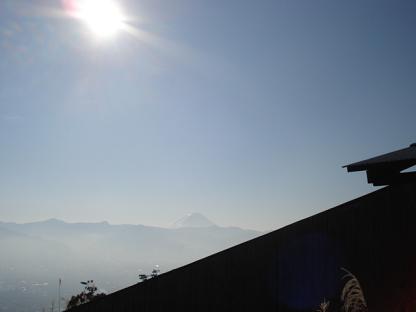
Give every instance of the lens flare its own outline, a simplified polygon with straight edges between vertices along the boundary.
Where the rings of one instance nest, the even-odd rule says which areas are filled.
[[[111,0],[75,0],[71,1],[66,1],[65,8],[74,17],[84,22],[87,26],[97,37],[106,38],[114,36],[118,32],[125,26],[126,19],[117,3]]]

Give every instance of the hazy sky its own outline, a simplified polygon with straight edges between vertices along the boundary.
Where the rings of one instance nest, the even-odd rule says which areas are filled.
[[[80,21],[65,17],[59,0],[0,0],[0,220],[24,222],[54,217],[70,221],[102,221],[168,226],[187,212],[199,211],[219,224],[269,230],[311,215],[372,190],[362,173],[347,174],[342,165],[408,146],[416,140],[416,2],[393,0],[277,0],[269,1],[227,0],[127,0],[119,2],[136,34],[122,31],[111,38],[98,38]]]

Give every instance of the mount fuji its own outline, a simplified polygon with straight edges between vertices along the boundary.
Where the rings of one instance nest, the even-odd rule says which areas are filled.
[[[172,227],[175,228],[197,228],[212,227],[217,226],[217,225],[200,213],[188,213],[188,214],[179,219],[175,222],[174,223]]]

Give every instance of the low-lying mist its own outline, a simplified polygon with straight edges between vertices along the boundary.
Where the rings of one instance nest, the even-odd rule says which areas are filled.
[[[100,290],[107,292],[111,292],[139,282],[138,275],[150,273],[157,264],[162,273],[204,257],[260,235],[261,233],[255,231],[214,226],[196,227],[182,227],[170,229],[136,225],[111,225],[106,222],[98,223],[68,223],[54,219],[47,221],[23,224],[0,222],[0,246],[1,250],[0,271],[0,311],[39,311],[52,305],[58,306],[58,279],[62,278],[61,293],[61,306],[65,306],[65,300],[82,289],[81,281],[93,279]]]

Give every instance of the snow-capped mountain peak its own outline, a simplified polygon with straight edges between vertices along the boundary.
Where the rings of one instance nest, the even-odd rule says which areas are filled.
[[[216,224],[211,221],[203,215],[200,213],[188,213],[188,214],[178,220],[173,224],[173,228],[190,228],[188,227],[194,228],[209,227],[216,226]]]

